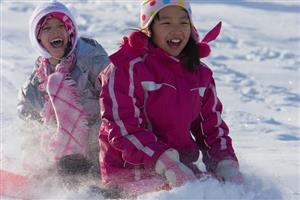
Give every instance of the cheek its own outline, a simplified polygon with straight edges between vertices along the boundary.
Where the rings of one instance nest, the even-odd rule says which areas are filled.
[[[191,34],[191,28],[186,28],[184,31],[184,32],[186,36],[190,36]]]
[[[43,46],[46,48],[48,47],[49,43],[48,42],[48,38],[47,34],[43,34],[43,32],[40,37],[40,42],[42,45]]]
[[[64,30],[62,34],[64,35],[65,39],[69,39],[69,34],[68,36],[67,30]]]
[[[64,29],[60,29],[60,33],[63,37],[64,36],[65,39],[68,39],[69,37],[68,31],[67,28],[62,28]]]
[[[166,31],[162,30],[156,30],[158,31],[153,31],[152,37],[154,42],[157,46],[160,46],[164,43],[166,36],[164,33]]]
[[[156,46],[162,48],[164,45],[164,40],[161,38],[157,36],[153,36],[153,41]]]

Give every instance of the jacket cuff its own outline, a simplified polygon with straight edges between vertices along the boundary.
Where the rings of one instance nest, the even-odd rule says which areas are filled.
[[[227,160],[223,160],[218,163],[216,168],[216,172],[221,171],[223,169],[232,168],[239,169],[239,163],[237,161],[229,159],[225,159]]]
[[[150,144],[150,148],[155,152],[150,158],[146,159],[144,163],[144,167],[147,169],[153,169],[154,171],[155,165],[156,163],[159,158],[166,150],[170,148],[168,145],[162,142],[156,142],[152,147]]]
[[[176,163],[180,162],[179,161],[179,155],[178,151],[172,148],[171,148],[167,150],[161,155],[160,156],[156,162],[155,167],[155,172],[161,175],[163,175],[167,169],[168,169]]]

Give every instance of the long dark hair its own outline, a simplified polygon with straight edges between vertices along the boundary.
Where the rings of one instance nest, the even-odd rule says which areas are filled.
[[[180,59],[184,66],[186,68],[190,71],[195,71],[200,65],[200,61],[198,53],[197,43],[193,37],[192,36],[192,32],[191,35],[189,39],[187,44],[178,57]],[[150,35],[153,31],[153,25],[155,20],[159,20],[159,14],[158,12],[149,26],[149,29]],[[153,42],[153,41],[151,37],[150,36],[152,44]],[[192,27],[191,28],[192,30]]]
[[[198,51],[197,44],[195,40],[191,35],[187,44],[179,56],[180,59],[184,66],[185,67],[189,70],[192,71],[196,70],[200,65],[200,61]]]

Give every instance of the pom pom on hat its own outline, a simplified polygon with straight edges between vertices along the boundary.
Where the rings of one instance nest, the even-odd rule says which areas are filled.
[[[144,49],[148,47],[148,45],[149,39],[147,35],[140,31],[137,31],[133,32],[129,35],[128,42],[131,47],[138,49]]]
[[[198,53],[199,57],[202,58],[208,57],[211,51],[210,47],[207,43],[203,42],[202,42],[197,45]]]

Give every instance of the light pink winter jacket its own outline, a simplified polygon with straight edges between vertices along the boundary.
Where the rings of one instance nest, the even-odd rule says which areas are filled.
[[[102,123],[99,136],[100,144],[100,165],[103,184],[119,184],[123,182],[133,181],[154,175],[154,166],[159,156],[170,147],[179,151],[180,161],[188,165],[199,160],[199,150],[201,150],[204,162],[208,171],[214,171],[218,162],[224,159],[236,159],[227,126],[221,117],[222,105],[217,96],[212,71],[203,63],[197,70],[192,72],[183,67],[182,63],[174,57],[170,57],[161,49],[153,47],[144,34],[135,32],[130,38],[125,38],[121,48],[110,57],[112,64],[101,73],[102,89],[100,100]]]

